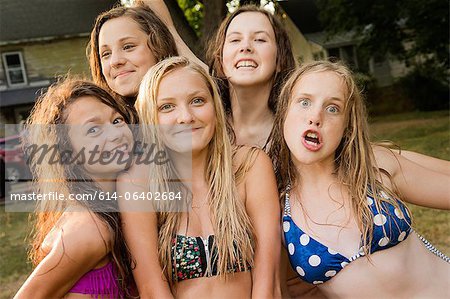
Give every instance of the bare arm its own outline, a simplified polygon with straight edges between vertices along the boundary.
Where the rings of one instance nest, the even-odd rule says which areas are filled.
[[[166,5],[163,0],[142,0],[142,2],[152,9],[165,24],[173,36],[177,47],[179,54],[188,58],[203,67],[208,72],[208,66],[195,55],[187,45],[181,37],[176,29],[169,11]]]
[[[246,193],[246,208],[252,222],[255,232],[257,241],[255,251],[254,261],[255,265],[252,271],[252,298],[268,298],[281,297],[281,294],[278,268],[279,264],[281,247],[280,208],[275,178],[270,160],[264,152],[260,151],[252,167],[247,174],[245,183]]]
[[[402,156],[407,159],[421,166],[430,170],[444,174],[450,176],[450,161],[445,160],[436,158],[430,156],[415,152],[406,150],[393,149],[394,156]],[[373,148],[374,152],[381,151],[386,147],[375,144],[374,143]]]
[[[140,207],[134,202],[130,202],[120,201],[122,224],[126,241],[132,256],[136,263],[136,267],[133,271],[133,275],[141,298],[173,298],[168,284],[163,274],[162,268],[159,262],[158,251],[158,241],[157,218],[156,212],[149,211],[143,207],[143,211],[139,211]],[[138,171],[135,165],[128,173],[120,175],[117,182],[117,191],[119,196],[128,192],[140,194],[142,192],[147,192],[146,184],[145,175],[142,175],[143,168],[149,168],[143,163]]]
[[[99,220],[97,226],[89,215],[82,219],[83,221],[76,221],[76,228],[70,225],[65,225],[56,232],[58,235],[49,253],[39,264],[30,275],[14,297],[15,299],[24,298],[62,298],[84,274],[93,269],[106,255],[109,252],[99,234],[99,229],[102,230],[102,236],[109,236],[108,229]],[[81,224],[84,229],[79,229]]]
[[[450,209],[450,176],[440,172],[434,171],[421,165],[417,164],[402,156],[394,153],[388,149],[379,147],[374,151],[378,166],[389,172],[393,181],[396,185],[406,201],[418,205],[432,208],[445,209]]]
[[[422,154],[410,151],[406,151],[402,150],[400,154],[400,155],[417,164],[418,164],[423,167],[427,168],[436,172],[439,172],[447,175],[450,176],[450,161],[448,161],[436,158]]]

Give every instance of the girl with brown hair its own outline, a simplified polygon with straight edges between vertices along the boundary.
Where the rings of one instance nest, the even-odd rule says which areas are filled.
[[[269,146],[269,137],[273,124],[280,89],[287,76],[295,67],[295,63],[289,38],[283,26],[276,16],[261,8],[251,5],[241,7],[227,17],[220,26],[213,41],[209,45],[207,56],[207,63],[213,76],[218,78],[221,95],[226,110],[227,116],[234,130],[235,143],[256,146],[268,150]]]
[[[130,159],[133,146],[133,135],[128,124],[134,122],[133,115],[121,99],[115,99],[106,91],[92,83],[85,81],[67,79],[53,85],[37,102],[28,121],[26,129],[27,133],[26,146],[47,147],[54,150],[44,154],[36,152],[28,157],[34,178],[35,192],[44,196],[53,193],[59,194],[58,200],[41,200],[37,208],[32,245],[29,255],[35,268],[14,298],[90,298],[94,297],[113,298],[121,298],[127,295],[132,282],[131,275],[131,257],[124,242],[118,208],[110,201],[105,202],[100,199],[101,194],[113,194],[115,190],[115,181],[118,173],[126,168],[125,160]],[[108,156],[108,163],[93,162]],[[83,196],[93,200],[80,200]]]

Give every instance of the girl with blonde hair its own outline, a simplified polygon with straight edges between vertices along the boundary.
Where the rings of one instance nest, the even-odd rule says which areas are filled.
[[[36,210],[34,232],[29,256],[35,268],[14,298],[90,298],[94,297],[111,298],[122,298],[128,294],[128,288],[132,285],[131,272],[131,258],[124,242],[118,208],[110,201],[105,202],[91,196],[95,194],[112,194],[115,190],[115,180],[119,172],[125,169],[127,163],[121,163],[115,155],[120,156],[124,160],[130,157],[133,140],[133,135],[128,124],[134,122],[133,115],[121,99],[115,99],[106,91],[90,82],[71,79],[66,79],[53,85],[37,102],[28,121],[26,128],[26,145],[29,149],[35,146],[44,150],[30,153],[29,159],[34,178],[35,192],[44,196],[53,193],[59,194],[58,200],[41,200]],[[100,165],[94,161],[109,156],[108,163]],[[87,195],[94,200],[72,200]],[[45,147],[51,151],[45,152]]]
[[[450,269],[449,260],[435,248],[425,246],[412,228],[410,212],[403,201],[434,208],[449,209],[448,176],[422,167],[400,156],[395,156],[389,149],[379,150],[376,161],[369,139],[369,133],[363,100],[350,71],[343,64],[320,61],[305,64],[291,76],[282,90],[275,123],[273,145],[270,153],[274,163],[284,209],[283,226],[284,240],[291,266],[298,280],[317,286],[325,296],[336,298],[387,297],[446,297],[450,295],[447,280]]]
[[[161,144],[170,158],[165,164],[147,166],[135,165],[119,177],[117,189],[121,193],[163,192],[171,191],[169,181],[181,181],[183,198],[188,205],[187,210],[180,212],[164,210],[157,206],[158,212],[138,212],[129,210],[130,203],[122,202],[121,208],[126,239],[136,263],[134,275],[141,297],[187,297],[198,296],[208,298],[258,298],[273,297],[279,294],[279,283],[276,271],[280,253],[279,207],[275,181],[270,160],[263,152],[253,148],[234,148],[228,138],[224,113],[215,84],[203,68],[185,58],[173,57],[159,63],[148,72],[141,85],[136,105],[141,122],[144,144]],[[180,144],[180,139],[188,139],[188,144]]]

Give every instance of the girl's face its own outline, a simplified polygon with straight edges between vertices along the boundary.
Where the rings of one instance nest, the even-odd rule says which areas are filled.
[[[224,72],[230,83],[236,86],[248,86],[267,83],[270,82],[277,68],[277,48],[274,30],[269,20],[264,14],[257,12],[245,12],[236,16],[231,22],[226,32],[225,41],[223,51],[222,63]]]
[[[161,126],[166,144],[170,149],[176,152],[191,152],[196,154],[205,150],[210,142],[215,131],[216,118],[214,105],[212,96],[204,80],[200,74],[186,68],[181,68],[173,71],[164,76],[160,83],[157,95],[157,108],[158,124]]]
[[[284,135],[286,143],[292,155],[294,162],[297,166],[303,164],[307,165],[319,162],[329,163],[334,161],[336,149],[340,143],[344,133],[346,120],[345,113],[346,98],[345,85],[343,79],[333,72],[329,71],[320,71],[316,72],[310,72],[302,75],[293,88],[287,113],[284,124]]]
[[[94,178],[108,177],[124,170],[133,146],[133,136],[130,129],[119,112],[103,103],[97,98],[90,96],[85,96],[78,99],[66,109],[66,113],[68,113],[65,124],[70,126],[68,132],[74,155],[83,154],[86,158],[84,161],[84,169]]]
[[[151,66],[155,65],[156,60],[148,45],[148,36],[133,19],[123,16],[109,20],[103,24],[99,33],[99,54],[101,62],[102,73],[109,87],[117,93],[123,96],[136,96],[138,89],[143,77]]]

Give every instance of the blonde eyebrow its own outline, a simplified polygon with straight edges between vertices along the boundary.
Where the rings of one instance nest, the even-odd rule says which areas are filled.
[[[195,90],[191,92],[187,95],[187,98],[192,98],[193,96],[200,95],[208,94],[210,93],[206,93],[204,90],[200,89],[199,90]],[[158,99],[158,101],[168,101],[176,99],[173,97],[166,97],[164,98]]]

